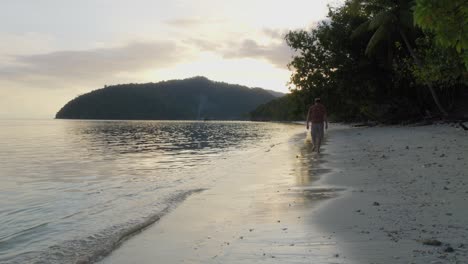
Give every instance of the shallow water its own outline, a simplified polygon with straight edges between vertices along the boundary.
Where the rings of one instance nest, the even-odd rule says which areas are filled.
[[[263,151],[277,138],[286,134],[292,125],[280,124],[244,122],[187,122],[165,121],[77,121],[51,120],[47,121],[1,121],[0,129],[0,263],[72,263],[78,261],[91,262],[110,252],[121,240],[154,222],[192,193],[209,188],[218,176],[211,171],[227,160],[254,152]]]

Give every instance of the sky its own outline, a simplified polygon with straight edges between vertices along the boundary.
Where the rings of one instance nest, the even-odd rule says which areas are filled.
[[[288,89],[287,83],[291,74],[287,67],[293,53],[284,40],[284,34],[291,30],[309,29],[326,17],[328,3],[335,7],[341,0],[297,0],[281,1],[259,0],[100,0],[1,0],[0,21],[0,119],[32,119],[53,118],[58,110],[67,102],[77,96],[108,85],[123,83],[141,83],[204,76],[212,80],[268,89],[286,93]]]

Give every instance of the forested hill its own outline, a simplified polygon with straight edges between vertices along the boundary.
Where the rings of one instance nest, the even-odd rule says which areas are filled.
[[[250,88],[243,86],[211,81],[204,77],[195,77],[190,79],[165,81],[157,83],[135,84],[124,84],[105,87],[77,97],[66,104],[55,116],[59,119],[127,119],[150,120],[188,120],[205,119],[230,120],[249,119],[248,113],[258,106],[276,98],[272,92],[259,88]]]

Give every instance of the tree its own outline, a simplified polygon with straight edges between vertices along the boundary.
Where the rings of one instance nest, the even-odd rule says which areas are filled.
[[[404,89],[412,82],[406,81],[400,83],[394,82],[392,68],[385,65],[386,59],[365,56],[366,45],[371,36],[371,32],[365,32],[362,36],[352,39],[351,31],[366,21],[366,17],[356,16],[349,11],[349,6],[347,2],[344,6],[337,8],[330,8],[328,18],[309,32],[302,30],[289,32],[286,36],[286,42],[296,53],[289,65],[292,71],[291,82],[295,87],[291,91],[303,99],[301,103],[304,113],[312,102],[314,97],[321,97],[335,119],[342,120],[365,120],[369,119],[387,121],[398,119],[397,112],[405,107],[398,105],[404,101],[400,95],[412,89]],[[403,84],[401,88],[394,84]]]
[[[413,1],[409,0],[394,0],[390,1],[386,0],[352,0],[351,5],[357,15],[363,12],[368,15],[368,20],[363,23],[354,30],[353,35],[355,37],[367,31],[373,32],[372,36],[369,41],[366,48],[366,54],[370,55],[381,43],[386,42],[391,52],[392,44],[401,39],[417,66],[422,68],[423,64],[415,52],[408,36],[415,33],[415,29],[413,25],[412,14],[411,10]],[[431,93],[434,102],[444,117],[448,115],[441,103],[433,87],[432,83],[428,83],[427,85]]]
[[[419,82],[426,84],[433,83],[439,86],[448,87],[460,84],[468,85],[468,79],[466,75],[466,70],[463,62],[459,57],[454,48],[445,48],[434,44],[435,40],[432,34],[416,39],[416,52],[423,62],[423,67],[414,67],[413,71],[414,75]]]
[[[463,102],[460,98],[466,86],[466,74],[463,76],[463,64],[457,57],[456,49],[448,50],[434,45],[434,34],[419,29],[413,24],[412,1],[406,0],[347,0],[341,7],[329,8],[329,16],[310,31],[300,30],[289,32],[285,38],[288,45],[296,52],[288,66],[292,72],[290,80],[292,100],[287,104],[283,101],[276,101],[263,106],[251,114],[263,119],[272,117],[287,118],[304,114],[314,97],[321,97],[329,109],[330,117],[342,121],[357,121],[374,120],[391,123],[419,119],[427,114],[427,109],[438,107],[445,117],[446,113],[434,91],[434,87],[441,87],[440,97],[444,105],[454,113],[459,110]],[[293,107],[285,111],[278,111],[278,108]]]
[[[416,24],[424,30],[427,30],[435,34],[436,43],[445,48],[455,48],[456,50],[464,61],[466,69],[468,66],[468,54],[465,53],[468,48],[468,0],[416,0],[416,4],[414,10],[414,19]]]

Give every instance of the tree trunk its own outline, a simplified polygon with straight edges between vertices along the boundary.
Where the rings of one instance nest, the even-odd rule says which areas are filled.
[[[401,31],[401,28],[399,32],[407,48],[416,64],[419,68],[422,68],[422,63],[417,56],[411,46],[406,36],[402,30]],[[448,114],[445,110],[440,102],[436,93],[433,87],[432,83],[428,82],[427,85],[431,93],[433,99],[438,109],[444,117],[448,117]]]

